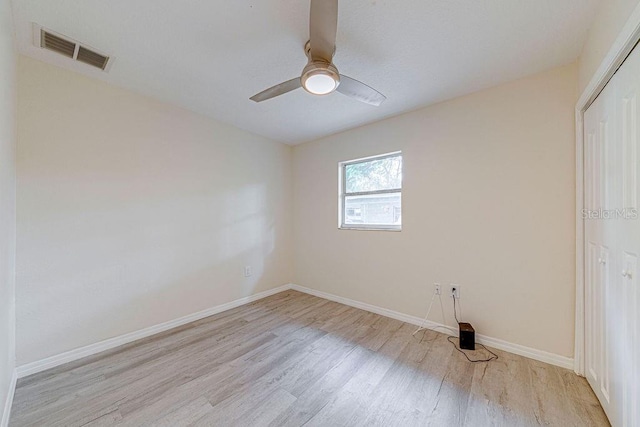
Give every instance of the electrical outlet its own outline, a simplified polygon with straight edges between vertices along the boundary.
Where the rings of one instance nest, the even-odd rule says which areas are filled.
[[[441,295],[441,285],[438,283],[434,283],[434,288],[436,296],[437,295]]]
[[[456,299],[460,299],[460,285],[455,284],[451,284],[450,287],[450,296],[452,296],[456,298]]]
[[[244,269],[244,277],[248,277],[252,276],[252,267],[250,266],[245,266]]]

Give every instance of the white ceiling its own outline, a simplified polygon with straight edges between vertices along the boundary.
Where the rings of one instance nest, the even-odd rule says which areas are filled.
[[[291,144],[304,142],[571,62],[578,57],[599,0],[340,0],[336,63],[340,72],[369,84],[386,95],[388,100],[380,107],[369,106],[336,93],[323,97],[314,97],[301,90],[258,104],[249,100],[250,96],[268,87],[299,75],[306,62],[303,46],[308,38],[309,1],[303,0],[13,0],[19,50],[26,55],[72,69],[122,87],[191,109],[257,134]],[[77,40],[115,57],[108,74],[33,46],[32,22]]]

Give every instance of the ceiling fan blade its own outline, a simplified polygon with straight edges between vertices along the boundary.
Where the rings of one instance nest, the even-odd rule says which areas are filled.
[[[378,106],[387,99],[384,95],[367,85],[361,82],[341,74],[340,77],[340,83],[335,91],[337,91],[345,95],[371,105]]]
[[[261,102],[284,94],[299,88],[301,87],[301,82],[299,77],[287,81],[279,84],[269,88],[251,97],[250,100],[257,102]]]
[[[338,0],[311,0],[310,15],[310,54],[312,59],[331,62],[335,49],[338,14]]]

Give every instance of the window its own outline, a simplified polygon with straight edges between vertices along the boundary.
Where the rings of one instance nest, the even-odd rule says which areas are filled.
[[[401,230],[401,224],[402,156],[400,152],[388,154],[340,163],[340,214],[339,227],[345,229]]]

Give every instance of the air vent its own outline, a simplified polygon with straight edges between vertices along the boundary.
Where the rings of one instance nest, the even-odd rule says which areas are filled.
[[[104,70],[108,62],[109,58],[92,51],[80,45],[77,56],[77,60]]]
[[[41,47],[49,49],[68,57],[73,58],[76,44],[57,36],[42,30],[41,33]]]
[[[56,52],[70,58],[100,69],[105,70],[110,59],[109,57],[88,48],[70,39],[41,28],[40,31],[40,47]]]

